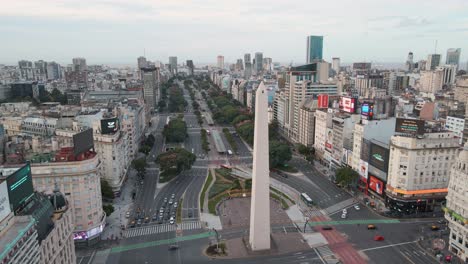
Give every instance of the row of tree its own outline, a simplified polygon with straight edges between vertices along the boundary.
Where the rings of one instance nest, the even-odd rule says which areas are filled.
[[[169,112],[175,113],[176,112],[184,112],[185,108],[188,104],[183,95],[183,91],[182,90],[178,85],[175,84],[170,87],[169,92],[169,99],[168,108]]]
[[[176,148],[176,149],[168,151],[159,155],[156,159],[156,163],[160,164],[160,169],[163,171],[174,170],[178,174],[185,170],[189,170],[195,161],[196,159],[196,155],[182,148]]]
[[[187,136],[187,129],[185,121],[183,119],[183,115],[179,115],[177,118],[173,119],[164,127],[163,132],[162,132],[165,137],[167,142],[174,143],[179,143],[184,141]]]

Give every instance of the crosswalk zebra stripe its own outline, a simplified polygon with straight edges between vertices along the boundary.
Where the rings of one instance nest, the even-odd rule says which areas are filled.
[[[128,238],[146,235],[161,233],[173,231],[177,229],[186,230],[201,229],[202,227],[200,222],[198,221],[191,221],[189,222],[183,222],[176,227],[176,225],[165,224],[163,225],[154,225],[135,228],[130,229],[125,231],[124,236]]]

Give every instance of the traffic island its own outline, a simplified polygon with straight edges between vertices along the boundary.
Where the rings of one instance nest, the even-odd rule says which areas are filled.
[[[220,243],[218,244],[213,244],[208,247],[205,252],[206,255],[212,257],[223,257],[227,256],[227,251],[226,244],[224,243]]]

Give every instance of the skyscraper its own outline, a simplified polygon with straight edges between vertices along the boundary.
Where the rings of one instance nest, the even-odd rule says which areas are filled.
[[[313,62],[314,61],[318,60],[322,60],[323,46],[323,36],[308,36],[307,39],[307,51],[306,63],[308,64]]]
[[[158,88],[157,90],[158,82],[158,69],[154,67],[148,67],[146,68],[141,68],[143,80],[143,93],[145,101],[149,109],[155,108],[158,100]]]
[[[61,66],[57,63],[53,61],[47,64],[47,79],[52,80],[62,79],[62,75]]]
[[[461,49],[459,48],[451,48],[447,50],[446,60],[446,64],[455,65],[457,65],[457,69],[459,65],[460,56],[461,52]]]
[[[256,74],[258,74],[262,72],[263,66],[263,53],[261,52],[256,52],[255,54],[255,58],[254,69]]]
[[[247,63],[251,63],[251,55],[250,53],[246,53],[245,55],[244,53],[244,67]]]
[[[220,55],[218,55],[217,58],[217,67],[221,69],[224,69],[224,56]]]
[[[148,63],[146,58],[142,56],[141,56],[137,58],[137,60],[139,76],[140,79],[143,79],[142,74],[141,68],[144,68],[148,66]]]
[[[78,71],[82,72],[87,71],[87,68],[86,59],[84,58],[77,57],[79,58],[73,58],[72,61],[73,65],[73,69],[74,71]]]
[[[408,71],[412,71],[414,69],[413,54],[414,53],[410,52],[409,51],[406,63],[406,70]]]
[[[429,54],[426,66],[426,70],[435,70],[437,66],[441,65],[440,64],[441,54]]]
[[[177,58],[176,56],[172,56],[170,57],[169,58],[169,63],[170,71],[172,74],[173,75],[177,75]]]
[[[332,58],[332,68],[335,72],[337,75],[340,71],[340,59],[339,57],[336,57]]]
[[[187,59],[186,64],[189,70],[189,75],[194,75],[194,65],[192,60],[188,60]]]

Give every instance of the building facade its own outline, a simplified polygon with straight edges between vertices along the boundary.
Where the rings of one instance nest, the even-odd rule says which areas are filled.
[[[308,64],[313,62],[322,60],[323,56],[323,36],[309,36],[307,37],[306,50],[306,63]]]
[[[410,214],[425,212],[439,211],[441,204],[447,194],[447,191],[450,169],[455,162],[458,154],[459,141],[452,132],[439,132],[435,133],[426,133],[422,136],[412,136],[398,135],[392,136],[390,144],[390,152],[388,178],[386,190],[387,200],[387,206],[391,209],[399,211],[403,213]]]
[[[450,179],[448,187],[448,193],[446,198],[445,217],[447,220],[450,231],[448,248],[464,262],[468,262],[468,204],[466,201],[466,194],[468,191],[468,146],[466,145],[461,153],[460,153],[456,162],[452,167],[450,173]]]

